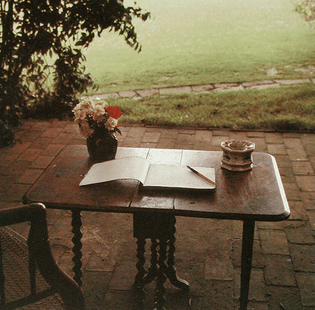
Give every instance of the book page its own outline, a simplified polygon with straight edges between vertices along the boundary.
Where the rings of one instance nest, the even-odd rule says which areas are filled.
[[[79,185],[82,186],[91,184],[95,184],[105,182],[116,180],[129,179],[134,179],[138,180],[142,183],[144,182],[150,165],[149,161],[147,159],[139,157],[126,157],[124,158],[116,159],[104,162],[94,164],[90,169],[83,179]]]
[[[146,179],[144,183],[144,187],[159,188],[197,189],[214,189],[216,186],[206,181],[191,171],[185,166],[171,165],[156,164],[150,166],[148,174]],[[214,182],[215,180],[215,169],[207,167],[192,167]]]

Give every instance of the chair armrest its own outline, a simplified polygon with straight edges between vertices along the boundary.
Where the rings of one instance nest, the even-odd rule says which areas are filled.
[[[14,224],[21,223],[29,221],[32,222],[36,221],[41,222],[46,222],[46,209],[44,205],[43,204],[35,203],[37,204],[32,204],[19,207],[11,209],[3,210],[0,211],[0,227],[2,226],[6,226]]]
[[[39,203],[22,206],[17,208],[0,211],[0,227],[30,221],[30,229],[28,239],[27,241],[30,253],[35,261],[40,272],[45,279],[51,286],[55,288],[58,293],[62,298],[66,307],[66,309],[73,310],[85,309],[84,297],[81,289],[74,280],[61,270],[56,263],[51,252],[48,236],[46,213],[46,209],[44,205]]]

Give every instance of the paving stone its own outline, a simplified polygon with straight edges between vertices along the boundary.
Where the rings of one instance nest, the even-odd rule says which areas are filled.
[[[269,286],[267,288],[268,294],[269,306],[269,310],[302,310],[302,302],[298,292],[298,288],[294,287]]]
[[[291,148],[295,149],[296,148],[303,149],[304,147],[301,139],[299,138],[284,138],[283,140],[286,147],[287,148],[291,149]]]
[[[305,134],[301,134],[300,136],[302,141],[304,145],[315,144],[315,139],[314,134],[310,134],[306,133]]]
[[[30,123],[32,131],[33,130],[38,131],[42,131],[47,128],[50,127],[51,123],[48,121],[35,121],[31,123]]]
[[[234,131],[230,133],[230,139],[241,140],[247,140],[247,134],[244,132],[234,132]]]
[[[99,308],[97,309],[108,310],[125,310],[130,308],[133,304],[133,292],[130,290],[125,291],[113,290],[109,290],[106,295],[103,302]]]
[[[305,150],[309,157],[310,156],[315,156],[315,144],[309,144],[304,146]]]
[[[0,201],[9,202],[17,202],[21,203],[23,195],[27,192],[30,187],[30,185],[28,184],[10,184],[10,186],[0,199]]]
[[[198,140],[194,142],[193,149],[196,150],[205,150],[209,151],[211,150],[211,146],[210,143],[206,143],[205,141]]]
[[[0,151],[1,156],[5,154],[20,154],[24,152],[30,145],[32,143],[28,142],[23,142],[17,142],[13,147],[9,147],[1,148]]]
[[[298,220],[307,221],[308,219],[308,218],[305,207],[303,201],[297,201],[291,200],[290,202],[289,200],[290,216],[289,220]]]
[[[42,150],[40,149],[34,149],[28,148],[16,159],[19,161],[27,162],[25,161],[31,162],[37,159],[37,158],[42,152]]]
[[[171,129],[165,129],[160,131],[161,133],[161,139],[176,139],[178,135],[178,130],[173,128],[169,128]]]
[[[315,156],[315,144],[308,144],[304,146],[305,149],[307,154],[309,155],[307,156]]]
[[[276,133],[272,132],[270,133],[266,133],[266,143],[275,144],[279,144],[280,142],[280,144],[284,143],[283,138],[281,133]]]
[[[267,301],[266,287],[264,282],[264,274],[263,269],[253,268],[252,267],[251,274],[250,284],[249,299],[251,301],[255,301],[262,302]],[[235,276],[234,274],[235,282],[235,295],[236,299],[240,299],[240,268],[239,268],[235,270]]]
[[[261,241],[261,245],[263,253],[274,254],[283,254],[288,255],[290,254],[289,250],[289,246],[287,240],[285,232],[280,230],[260,230],[259,233]]]
[[[259,302],[258,304],[258,302],[254,302],[250,301],[248,304],[248,310],[269,310],[269,307],[267,302],[263,303]],[[239,309],[237,308],[235,308],[235,310]]]
[[[139,147],[140,143],[142,143],[138,140],[140,139],[134,138],[127,137],[120,145],[120,146],[125,147]]]
[[[192,89],[189,87],[172,87],[170,88],[161,88],[159,91],[161,96],[166,95],[184,94],[188,94],[192,92]]]
[[[265,267],[265,280],[267,285],[282,286],[296,286],[295,275],[293,268],[293,265],[290,256],[286,255],[265,254],[264,257],[266,269]]]
[[[88,306],[88,309],[94,310],[99,309],[106,309],[104,300],[112,274],[107,272],[98,273],[94,272],[85,272],[82,277],[82,283],[83,281],[82,290],[84,291],[84,295],[85,301]],[[118,308],[114,308],[118,310]]]
[[[171,149],[175,147],[176,141],[175,139],[162,139],[160,138],[158,143],[157,144],[157,148],[160,148]]]
[[[275,83],[273,84],[257,85],[248,87],[248,89],[264,90],[265,89],[272,88],[276,88],[280,87],[280,85]]]
[[[254,132],[248,131],[247,134],[249,138],[265,138],[265,132],[261,131],[252,131]]]
[[[246,140],[249,140],[254,143],[255,143],[255,152],[266,152],[267,148],[267,146],[264,138],[256,137],[248,137],[250,138]]]
[[[297,185],[303,190],[306,191],[314,191],[315,187],[315,176],[303,176],[297,175],[299,176],[296,176]]]
[[[226,240],[225,242],[221,242],[215,245],[216,251],[207,252],[207,260],[205,261],[205,265],[204,276],[205,280],[218,280],[233,281],[233,269],[232,262],[228,254],[232,250],[232,245],[231,241]]]
[[[8,179],[10,178],[22,175],[25,171],[27,169],[32,165],[32,162],[26,162],[18,161],[14,161],[14,162],[7,167],[6,167],[2,169],[0,174],[1,176],[5,176],[6,180],[10,180]],[[4,180],[3,178],[3,182],[7,182]]]
[[[315,244],[315,241],[313,232],[308,222],[309,221],[287,221],[285,227],[285,229],[288,241],[292,244]]]
[[[238,91],[244,91],[244,87],[241,85],[237,85],[239,86],[231,87],[218,87],[213,90],[215,91],[223,92]]]
[[[274,156],[276,160],[278,168],[279,167],[291,167],[291,163],[289,157],[286,155],[274,155]]]
[[[136,273],[136,261],[135,259],[131,259],[130,254],[129,257],[122,257],[117,263],[115,267],[115,270],[110,282],[109,289],[112,290],[130,290],[132,289],[132,285],[134,282],[135,277]]]
[[[307,210],[307,215],[309,219],[311,227],[312,230],[315,231],[315,210],[309,210],[308,212]]]
[[[270,153],[272,155],[286,155],[287,153],[287,151],[284,145],[282,144],[267,144],[267,149],[269,154]]]
[[[303,161],[308,159],[307,156],[306,152],[305,152],[304,148],[300,149],[301,148],[296,148],[294,149],[287,149],[287,152],[289,157],[291,161]]]
[[[146,130],[146,128],[145,127],[133,126],[134,127],[130,127],[130,129],[128,131],[127,135],[128,137],[132,137],[136,139],[142,137],[144,134]]]
[[[10,154],[1,154],[0,159],[0,167],[7,167],[12,163],[18,158],[19,158],[20,154],[19,153],[15,154],[12,154],[8,153]]]
[[[42,131],[28,130],[23,132],[22,132],[18,135],[17,139],[18,138],[25,142],[32,142],[36,140],[42,133]]]
[[[120,97],[121,96],[123,98],[133,98],[137,96],[137,93],[134,91],[122,91],[118,93]]]
[[[140,97],[144,97],[155,96],[159,94],[159,90],[157,89],[146,89],[144,90],[137,90],[136,92]]]
[[[229,139],[229,137],[227,136],[213,136],[212,140],[211,141],[211,146],[215,146],[221,149],[221,142],[222,142]]]
[[[65,146],[65,144],[50,144],[42,153],[41,151],[41,155],[46,156],[56,156]]]
[[[47,168],[49,164],[53,161],[54,157],[55,156],[38,156],[35,161],[34,160],[30,168],[34,168],[43,169]]]
[[[300,201],[301,199],[301,192],[297,185],[296,184],[293,179],[286,180],[285,177],[282,177],[282,180],[285,191],[286,196],[288,200],[292,200],[293,201],[295,200]]]
[[[252,267],[255,268],[263,268],[265,264],[264,263],[264,259],[262,254],[261,245],[259,240],[254,240],[253,256],[252,261]],[[233,264],[236,268],[241,266],[241,250],[242,244],[240,239],[233,239],[233,245],[232,258]]]
[[[192,86],[192,90],[195,92],[209,92],[213,90],[214,88],[215,87],[211,84],[206,84],[208,85],[200,85]]]
[[[204,292],[202,296],[202,307],[199,309],[206,310],[219,309],[234,310],[233,287],[233,281],[209,281],[211,280],[205,282],[205,288]]]
[[[310,83],[310,79],[296,79],[292,80],[276,80],[277,83],[284,85],[291,85],[303,83]]]
[[[246,82],[242,83],[243,87],[249,87],[261,85],[268,85],[273,84],[275,83],[271,80],[263,80],[265,81],[260,81]]]
[[[177,143],[182,144],[193,144],[194,142],[194,136],[193,136],[189,134],[179,133],[177,139]]]
[[[309,175],[314,174],[314,170],[311,165],[310,162],[306,161],[292,161],[292,166],[293,170],[296,175]]]
[[[113,272],[117,259],[118,255],[119,257],[120,245],[116,243],[108,243],[104,244],[98,240],[94,241],[94,240],[90,241],[84,240],[84,242],[89,242],[95,245],[94,246],[91,254],[90,252],[88,262],[85,268],[86,271],[91,272]],[[85,234],[84,233],[86,239],[86,232]]]
[[[292,177],[292,179],[294,175],[293,173],[293,169],[290,167],[278,167],[280,172],[280,175],[283,177]]]
[[[212,139],[212,131],[208,130],[197,130],[195,135],[195,139],[198,140],[210,142]]]
[[[301,294],[302,302],[303,306],[310,307],[314,307],[315,310],[315,273],[297,273],[297,280],[299,288]]]
[[[142,138],[141,142],[144,143],[157,143],[159,139],[161,134],[158,132],[146,132]]]
[[[66,132],[63,132],[59,134],[52,142],[52,143],[57,144],[66,144],[70,143],[70,142],[73,138],[77,136],[76,134],[72,133],[70,134]]]
[[[41,136],[41,137],[48,138],[54,138],[58,136],[63,130],[63,128],[47,128],[43,133]]]
[[[44,169],[28,169],[18,178],[17,183],[28,184],[33,184],[39,177],[42,174],[43,170]]]
[[[215,88],[224,88],[222,89],[238,87],[240,85],[237,83],[216,83],[215,86]]]
[[[314,273],[315,271],[315,247],[312,243],[312,245],[305,245],[291,244],[290,247],[291,256],[293,261],[294,269],[295,271],[300,272],[309,272]]]
[[[144,148],[155,148],[157,147],[157,143],[151,142],[141,142],[139,145],[139,147]]]

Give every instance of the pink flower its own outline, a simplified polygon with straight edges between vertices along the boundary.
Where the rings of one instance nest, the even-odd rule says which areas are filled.
[[[113,119],[118,119],[122,114],[122,113],[119,107],[115,107],[107,106],[109,107],[105,108],[107,111],[110,117],[115,118]]]

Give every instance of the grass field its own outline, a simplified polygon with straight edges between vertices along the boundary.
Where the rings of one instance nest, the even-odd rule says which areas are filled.
[[[101,38],[97,38],[87,51],[87,59],[86,66],[99,86],[98,93],[131,89],[185,85],[193,85],[209,83],[261,80],[273,78],[288,78],[305,77],[305,71],[301,70],[315,64],[315,32],[299,16],[294,10],[294,0],[184,0],[140,0],[136,2],[142,9],[152,12],[152,18],[146,22],[136,21],[137,36],[144,49],[139,54],[126,45],[123,38],[114,33],[104,32]],[[132,4],[131,0],[125,0],[125,5]]]

